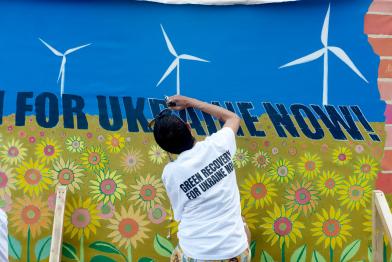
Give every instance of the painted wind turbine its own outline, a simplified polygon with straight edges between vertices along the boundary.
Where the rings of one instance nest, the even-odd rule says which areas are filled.
[[[330,4],[327,12],[324,22],[321,34],[321,41],[323,45],[323,48],[310,54],[298,59],[284,65],[279,68],[282,68],[292,66],[309,62],[318,59],[319,57],[324,56],[324,64],[323,87],[323,105],[328,104],[328,51],[330,51],[334,54],[349,67],[361,78],[367,83],[369,82],[366,79],[357,68],[346,53],[342,49],[338,47],[332,46],[328,46],[328,36],[329,24],[330,8]]]
[[[203,62],[209,62],[209,61],[190,55],[186,54],[182,54],[178,55],[173,46],[162,25],[161,24],[161,28],[167,45],[169,51],[175,58],[159,81],[157,85],[158,87],[168,75],[176,68],[177,80],[177,95],[181,94],[180,93],[180,61],[181,59],[186,60],[191,60]]]
[[[43,40],[40,38],[38,39],[57,56],[62,57],[62,60],[59,73],[57,82],[59,82],[60,80],[61,92],[61,96],[63,95],[64,91],[65,72],[66,56],[80,49],[88,46],[92,44],[91,43],[68,49],[63,53],[60,52],[51,46]]]

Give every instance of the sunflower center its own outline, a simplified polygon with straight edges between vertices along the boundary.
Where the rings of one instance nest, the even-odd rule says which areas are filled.
[[[21,216],[24,222],[27,224],[31,225],[37,223],[41,216],[40,210],[37,206],[31,205],[29,205],[23,208]]]
[[[80,147],[80,145],[79,141],[73,141],[72,143],[72,147],[76,149]]]
[[[340,153],[338,156],[338,160],[343,161],[345,161],[347,157],[346,156],[344,153]]]
[[[131,238],[137,234],[139,230],[139,226],[137,222],[133,219],[129,218],[124,218],[126,219],[121,220],[120,224],[119,222],[118,230],[123,237],[127,238]]]
[[[112,195],[115,191],[117,187],[116,183],[112,180],[114,179],[106,179],[101,182],[101,190],[104,194],[108,195]]]
[[[322,229],[324,234],[329,237],[334,237],[338,236],[341,229],[341,226],[338,220],[334,219],[327,219],[323,224],[323,225]]]
[[[363,164],[361,167],[361,171],[364,173],[369,173],[371,169],[371,166],[368,164]]]
[[[257,157],[257,162],[262,165],[264,165],[266,162],[266,157],[262,155],[261,155]]]
[[[81,229],[86,228],[89,224],[91,220],[91,218],[90,214],[88,210],[83,208],[79,208],[74,211],[71,217],[71,221],[73,225],[77,228]]]
[[[90,164],[95,165],[99,164],[101,159],[99,154],[94,152],[93,152],[91,153],[90,154],[88,160]]]
[[[145,185],[141,187],[140,194],[143,200],[146,201],[150,201],[154,200],[154,199],[156,195],[156,190],[154,186],[150,185]]]
[[[8,156],[11,157],[17,157],[19,154],[19,149],[17,148],[18,147],[12,146],[8,149]]]
[[[116,138],[112,138],[111,143],[113,147],[118,147],[120,143],[118,139]]]
[[[281,217],[277,219],[276,219],[274,223],[274,232],[280,236],[285,236],[289,235],[292,230],[292,222],[286,217]]]
[[[136,161],[134,157],[130,156],[128,159],[128,161],[127,161],[129,166],[134,166],[136,163]]]
[[[278,176],[283,177],[287,177],[288,173],[288,168],[285,166],[280,166],[279,168],[278,166],[277,172]]]
[[[32,168],[33,169],[28,169],[25,173],[24,177],[27,183],[31,185],[36,185],[41,181],[42,175],[40,171],[36,169]]]
[[[335,186],[335,181],[331,178],[330,178],[326,180],[325,183],[325,187],[329,189],[333,189]]]
[[[0,188],[2,188],[6,187],[8,182],[8,178],[6,174],[4,172],[0,172]]]
[[[313,171],[316,167],[316,165],[314,161],[307,161],[305,164],[305,166],[306,170],[311,171]]]
[[[59,180],[60,184],[65,185],[67,185],[73,182],[74,176],[74,175],[71,169],[65,168],[59,172]]]
[[[360,186],[356,185],[352,185],[354,186],[351,186],[349,192],[350,190],[350,198],[355,201],[357,201],[361,199],[363,195],[364,191],[364,189]]]
[[[309,203],[311,199],[311,193],[305,188],[301,188],[297,190],[295,194],[296,202],[301,205],[304,205],[309,204]]]
[[[258,183],[253,185],[252,184],[251,191],[252,196],[256,199],[260,199],[264,198],[267,194],[267,190],[265,185],[262,183]]]
[[[46,145],[44,148],[44,154],[47,156],[51,156],[55,153],[55,149],[53,145]]]

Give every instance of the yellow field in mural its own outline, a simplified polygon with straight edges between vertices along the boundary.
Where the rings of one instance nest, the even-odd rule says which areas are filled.
[[[176,243],[176,223],[172,220],[169,203],[160,178],[161,172],[169,158],[155,143],[151,133],[106,132],[98,126],[97,117],[89,117],[89,131],[56,128],[43,130],[37,126],[33,117],[28,118],[25,127],[13,127],[14,115],[5,118],[1,128],[0,163],[0,206],[8,213],[9,221],[10,261],[48,261],[54,204],[54,192],[57,185],[68,185],[68,194],[64,224],[63,261],[144,261],[167,261]],[[304,138],[290,138],[284,139],[271,135],[265,138],[238,137],[235,162],[243,212],[252,233],[252,250],[255,261],[367,261],[370,253],[371,223],[371,198],[383,151],[383,142],[337,141],[328,136],[320,142]],[[273,125],[263,116],[259,122],[270,134],[274,133]],[[372,123],[377,133],[384,138],[383,123]]]

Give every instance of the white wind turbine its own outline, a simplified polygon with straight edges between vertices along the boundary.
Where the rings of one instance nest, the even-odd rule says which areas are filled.
[[[330,51],[334,54],[349,67],[361,78],[367,83],[369,82],[366,79],[357,68],[345,52],[341,48],[333,46],[328,46],[328,36],[329,24],[330,8],[330,4],[327,12],[324,22],[321,34],[321,41],[324,47],[321,49],[303,57],[286,64],[280,67],[281,68],[287,67],[309,62],[317,59],[323,55],[324,57],[324,65],[323,88],[323,105],[328,104],[328,51]]]
[[[43,40],[40,38],[38,39],[47,47],[57,56],[62,57],[62,60],[60,69],[57,82],[61,79],[60,85],[61,87],[61,96],[63,95],[64,91],[65,71],[66,57],[67,55],[87,46],[91,45],[91,43],[80,46],[66,50],[63,54],[51,46]]]
[[[208,61],[191,55],[185,54],[178,55],[173,46],[162,25],[161,24],[161,28],[167,45],[169,51],[175,58],[159,81],[157,85],[158,87],[164,79],[176,68],[177,80],[177,95],[181,94],[180,93],[180,61],[181,59],[186,60],[192,60],[204,62],[210,62]]]

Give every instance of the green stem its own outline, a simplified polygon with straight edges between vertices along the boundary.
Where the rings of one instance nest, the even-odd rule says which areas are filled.
[[[332,247],[331,244],[329,249],[330,253],[330,262],[334,262],[333,261],[334,252]]]
[[[285,242],[283,242],[282,246],[281,257],[281,261],[284,262],[285,262]]]
[[[384,240],[383,243],[383,261],[386,262],[387,262],[387,246]]]
[[[84,231],[83,229],[82,235],[80,241],[80,252],[79,256],[80,258],[80,262],[84,262]]]
[[[28,226],[27,239],[27,262],[30,262],[30,245],[31,233],[30,226]]]
[[[129,244],[127,251],[128,262],[132,262],[132,255],[131,244]]]

